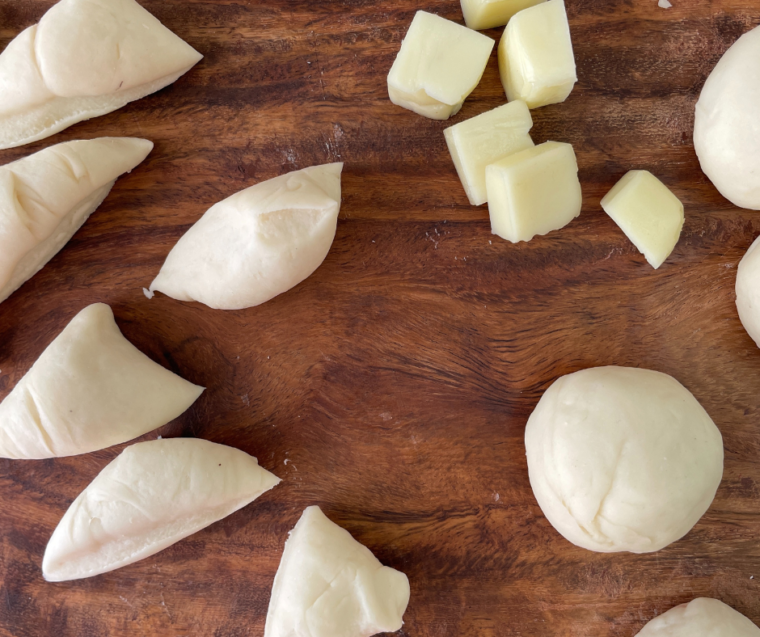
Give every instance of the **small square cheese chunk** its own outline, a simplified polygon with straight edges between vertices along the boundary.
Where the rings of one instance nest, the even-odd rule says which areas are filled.
[[[533,124],[529,109],[524,102],[517,100],[452,126],[444,130],[444,135],[458,174],[471,204],[476,206],[487,202],[486,181],[486,166],[516,152],[535,146],[528,132]]]
[[[532,108],[562,102],[567,98],[577,80],[575,63],[568,21],[563,0],[549,0],[519,12],[509,22],[501,39],[498,50],[499,69],[503,86],[509,100],[522,99]]]
[[[506,25],[512,16],[522,10],[535,5],[545,0],[461,0],[461,5],[466,24],[470,29],[481,30]]]
[[[649,172],[644,170],[631,170],[606,194],[601,203],[606,213],[610,216],[646,259],[653,268],[657,269],[671,253],[679,239],[684,220],[684,208],[681,202],[662,182]]]
[[[459,111],[464,101],[481,79],[494,44],[494,40],[463,26],[424,11],[417,11],[388,76],[388,87],[390,99],[393,103],[432,119],[445,120]]]
[[[528,241],[538,234],[544,234],[563,227],[581,213],[582,197],[575,154],[571,145],[566,143],[547,142],[511,155],[486,167],[486,180],[489,210],[493,233],[511,242]]]

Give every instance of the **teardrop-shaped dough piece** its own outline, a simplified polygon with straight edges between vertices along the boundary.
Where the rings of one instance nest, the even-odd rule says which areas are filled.
[[[182,301],[198,301],[216,309],[241,309],[261,304],[290,289],[311,275],[325,259],[334,239],[341,198],[340,179],[343,163],[333,163],[308,168],[283,175],[245,189],[214,205],[179,239],[149,289]]]
[[[136,138],[101,138],[92,140],[67,142],[52,146],[27,157],[0,167],[0,303],[36,273],[61,249],[107,196],[117,178],[141,163],[154,147],[152,141]]]
[[[198,62],[203,56],[166,28],[152,15],[133,0],[61,0],[44,15],[38,24],[26,29],[12,40],[0,56],[0,148],[10,148],[48,137],[80,121],[106,114],[171,84]]]
[[[134,439],[167,423],[182,414],[202,394],[203,388],[188,382],[152,361],[124,338],[116,324],[110,307],[98,302],[80,311],[46,349],[28,372],[0,404],[0,457],[19,459],[38,459],[83,454]]]
[[[279,483],[278,478],[258,465],[256,458],[234,448],[199,439],[173,438],[138,443],[127,448],[103,470],[75,500],[60,521],[47,546],[42,565],[43,575],[47,581],[62,581],[89,577],[114,570],[150,556],[242,508]]]
[[[369,637],[381,632],[394,632],[400,629],[410,595],[409,583],[405,574],[381,564],[367,548],[355,540],[348,532],[329,520],[316,505],[306,509],[287,540],[281,562],[274,581],[265,628],[265,637]]]

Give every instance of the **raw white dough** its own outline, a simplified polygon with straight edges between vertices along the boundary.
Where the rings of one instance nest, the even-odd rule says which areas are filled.
[[[265,630],[265,637],[369,637],[381,632],[395,632],[401,628],[403,615],[409,601],[410,589],[406,575],[380,563],[369,550],[358,542],[346,531],[329,520],[316,505],[305,510],[286,543],[281,562],[274,581]]]
[[[43,576],[49,581],[62,581],[89,577],[117,569],[150,556],[242,508],[279,483],[279,479],[258,465],[256,458],[234,448],[199,439],[176,438],[150,441],[130,446],[111,462],[75,500],[61,520],[48,543],[42,563]]]
[[[711,504],[722,477],[723,449],[721,434],[709,416],[690,392],[669,375],[649,370],[610,366],[583,370],[560,378],[545,392],[528,421],[525,437],[530,482],[539,505],[550,522],[570,542],[592,551],[605,552],[627,551],[641,553],[656,551],[681,538],[694,526]]]
[[[108,113],[171,84],[199,61],[202,56],[133,0],[61,0],[44,15],[38,24],[26,29],[13,40],[0,55],[0,148],[10,148],[45,138],[80,121]]]
[[[760,26],[741,36],[723,56],[707,79],[696,106],[694,134],[694,144],[702,169],[723,196],[739,207],[760,210],[760,91]]]
[[[136,138],[101,138],[93,140],[67,142],[49,147],[27,157],[0,167],[0,303],[43,267],[68,241],[109,193],[117,177],[131,170],[145,159],[153,147],[152,141]]]
[[[760,637],[760,629],[745,616],[718,600],[710,598],[697,598],[688,603],[677,606],[650,621],[637,635],[637,637]]]
[[[202,394],[203,388],[188,382],[152,361],[124,338],[117,326],[109,306],[98,303],[87,307],[77,314],[48,347],[0,405],[0,457],[19,459],[38,459],[82,454],[125,442],[166,424],[184,412]]]
[[[237,193],[211,207],[180,239],[169,254],[156,279],[151,283],[150,292],[159,291],[173,298],[184,301],[198,301],[216,309],[240,309],[259,305],[290,289],[311,275],[325,259],[334,239],[341,200],[340,179],[343,163],[332,163],[299,170],[262,182]]]
[[[746,331],[760,348],[760,249],[760,235],[750,247],[740,262],[738,268],[735,288],[736,294],[736,304],[740,319]]]

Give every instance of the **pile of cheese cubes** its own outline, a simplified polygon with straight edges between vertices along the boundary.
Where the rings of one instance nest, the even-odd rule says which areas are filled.
[[[471,205],[488,203],[492,232],[511,242],[525,241],[563,227],[581,213],[582,196],[575,154],[571,144],[549,141],[536,146],[528,133],[533,125],[530,109],[566,101],[578,79],[564,0],[460,0],[467,27],[423,11],[417,11],[388,76],[389,97],[393,103],[430,118],[444,121],[457,113],[481,79],[495,43],[491,38],[475,31],[507,24],[498,47],[499,73],[509,103],[445,129],[446,142]],[[664,185],[648,171],[630,171],[606,196],[601,205],[655,268],[659,267],[676,245],[684,220],[683,204]]]

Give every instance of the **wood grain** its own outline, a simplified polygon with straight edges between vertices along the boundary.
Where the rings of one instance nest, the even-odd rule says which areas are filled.
[[[427,9],[462,23],[457,0],[329,0],[143,0],[144,6],[206,56],[197,67],[166,90],[36,144],[0,153],[2,164],[62,140],[112,135],[145,136],[157,145],[145,163],[118,181],[108,199],[51,263],[0,307],[0,398],[5,396],[73,315],[92,301],[111,303],[124,335],[155,360],[208,390],[183,417],[148,436],[197,436],[242,448],[285,483],[234,515],[140,563],[85,581],[48,585],[39,569],[46,541],[70,502],[122,448],[74,458],[34,462],[0,461],[0,634],[14,637],[132,635],[262,636],[269,592],[287,534],[307,505],[318,504],[386,563],[409,574],[412,596],[401,635],[412,637],[597,636],[632,637],[649,618],[696,596],[716,596],[760,624],[760,428],[760,353],[742,328],[735,310],[733,288],[737,263],[760,229],[760,216],[729,205],[700,172],[691,141],[694,102],[710,69],[736,37],[760,22],[757,0],[674,0],[674,9],[660,10],[654,0],[567,0],[580,80],[567,102],[534,111],[534,141],[571,141],[579,159],[584,195],[583,214],[565,229],[521,245],[510,245],[491,235],[486,209],[469,206],[445,147],[442,124],[391,105],[384,80],[415,10]],[[708,513],[687,537],[654,555],[600,555],[574,547],[561,538],[542,516],[529,487],[523,441],[525,421],[545,388],[561,374],[602,364],[642,366],[673,374],[695,394],[722,430],[726,451],[724,480]],[[175,241],[211,204],[244,187],[293,169],[334,160],[344,160],[343,205],[335,243],[323,266],[300,286],[257,308],[229,313],[142,294]],[[651,169],[684,201],[687,217],[681,241],[662,269],[653,271],[598,205],[602,195],[630,168]],[[0,48],[44,13],[51,0],[0,0]],[[468,118],[505,102],[494,53],[482,80],[453,122]]]

